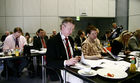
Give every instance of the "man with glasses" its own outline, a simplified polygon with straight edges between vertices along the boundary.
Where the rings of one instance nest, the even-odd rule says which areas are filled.
[[[82,46],[82,52],[85,58],[88,59],[97,59],[102,58],[101,52],[102,53],[104,53],[104,51],[100,43],[100,41],[97,37],[98,32],[99,32],[97,28],[94,26],[89,26],[86,31],[86,33],[88,36],[88,38],[83,42],[81,46]]]

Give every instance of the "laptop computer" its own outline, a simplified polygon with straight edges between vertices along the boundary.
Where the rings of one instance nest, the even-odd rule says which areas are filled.
[[[107,49],[106,47],[103,47],[106,52],[114,59],[118,61],[124,59],[118,56],[114,55],[108,50]]]

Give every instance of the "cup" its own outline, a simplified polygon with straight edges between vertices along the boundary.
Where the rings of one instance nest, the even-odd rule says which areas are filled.
[[[11,51],[9,51],[8,54],[10,57],[12,55]]]
[[[139,57],[140,57],[140,52],[136,52],[136,56]]]
[[[7,56],[8,54],[8,52],[6,51],[4,51],[4,55]]]
[[[9,49],[8,49],[4,51],[4,55],[7,56],[8,56]]]
[[[85,66],[85,68],[83,69],[85,73],[89,73],[91,70],[91,66]]]
[[[124,52],[119,52],[119,55],[124,55]]]
[[[41,51],[46,51],[48,49],[44,48],[40,48]]]

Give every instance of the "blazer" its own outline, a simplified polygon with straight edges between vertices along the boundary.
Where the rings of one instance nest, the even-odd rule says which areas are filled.
[[[121,33],[122,32],[122,28],[117,27],[117,29],[113,33],[111,33],[110,38],[112,40],[119,36]],[[114,35],[115,35],[115,36]],[[114,36],[114,37],[113,37]]]
[[[54,67],[52,68],[60,69],[64,67],[64,60],[67,60],[67,56],[64,45],[63,46],[63,42],[61,38],[60,33],[57,34],[57,35],[52,38],[49,39],[47,45],[47,50],[46,54],[47,66]],[[70,37],[68,37],[69,40],[73,49],[74,46],[74,42],[72,38]]]
[[[39,37],[35,37],[33,40],[33,48],[39,50],[40,50],[41,47],[42,49],[42,45],[41,38]],[[44,38],[46,44],[47,46],[48,37],[46,35]]]
[[[78,45],[76,46],[81,46],[82,42],[86,39],[84,38],[83,37],[81,42],[80,36],[76,36],[75,39],[75,41],[74,42]]]

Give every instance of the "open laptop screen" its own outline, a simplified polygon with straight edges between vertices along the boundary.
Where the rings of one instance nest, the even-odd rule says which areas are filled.
[[[122,60],[123,58],[113,55],[109,50],[108,51],[106,47],[103,47],[104,49],[113,59],[118,60]]]

